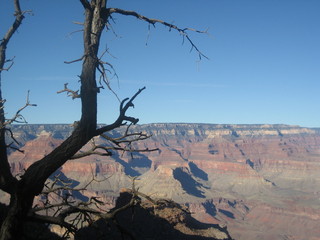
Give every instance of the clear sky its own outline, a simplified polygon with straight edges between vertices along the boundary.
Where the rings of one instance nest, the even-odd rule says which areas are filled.
[[[159,25],[148,30],[148,24],[131,17],[116,15],[112,27],[116,34],[109,32],[103,35],[102,50],[108,48],[112,55],[107,55],[105,60],[113,64],[119,77],[111,80],[113,88],[121,99],[131,96],[140,88],[146,85],[146,89],[135,102],[135,108],[129,111],[130,115],[140,118],[140,123],[171,122],[238,124],[274,124],[279,123],[320,128],[320,0],[160,0],[110,0],[110,6],[136,11],[149,17],[162,19],[182,27],[190,27],[202,30],[209,29],[210,35],[190,33],[190,37],[203,53],[208,56],[210,60],[202,59],[199,63],[197,53],[190,50],[190,45],[177,33]],[[6,110],[9,118],[14,111],[24,104],[27,91],[30,90],[30,101],[39,105],[24,111],[24,115],[29,123],[70,123],[79,119],[80,111],[79,100],[74,100],[56,92],[62,89],[64,83],[68,82],[70,87],[76,90],[79,86],[78,77],[81,71],[81,63],[66,65],[62,62],[72,60],[82,57],[81,26],[73,24],[72,21],[83,21],[82,5],[76,0],[22,0],[21,7],[25,10],[33,10],[33,16],[27,15],[26,19],[8,47],[8,58],[15,56],[15,63],[9,72],[4,72],[2,76],[3,95],[7,99]],[[103,91],[99,98],[99,123],[111,123],[118,113],[118,102],[110,91]],[[13,19],[11,1],[0,0],[0,35],[4,34]]]

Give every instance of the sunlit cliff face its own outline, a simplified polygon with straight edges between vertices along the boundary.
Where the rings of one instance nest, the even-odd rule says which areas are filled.
[[[107,178],[106,182],[93,184],[87,193],[89,195],[117,196],[122,187],[131,187],[131,177],[137,177],[136,185],[141,191],[154,197],[169,198],[182,203],[187,203],[193,213],[198,219],[211,223],[226,224],[235,239],[280,239],[284,236],[289,236],[293,239],[316,239],[320,234],[318,228],[320,196],[320,158],[320,135],[318,130],[284,125],[221,125],[199,124],[147,124],[149,125],[133,126],[132,130],[146,132],[151,135],[150,139],[132,144],[136,148],[160,148],[155,152],[146,152],[130,154],[116,153],[111,157],[105,157],[94,155],[66,163],[59,171],[78,182],[89,181],[93,176],[100,179]],[[12,170],[16,174],[20,173],[34,161],[46,155],[71,133],[72,127],[68,125],[31,125],[29,126],[14,126],[14,133],[17,140],[23,143],[24,153],[16,152],[11,153],[10,158]],[[104,140],[97,139],[101,145]]]

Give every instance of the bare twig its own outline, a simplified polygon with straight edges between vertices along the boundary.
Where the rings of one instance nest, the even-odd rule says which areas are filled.
[[[121,136],[117,137],[112,137],[105,134],[101,134],[100,136],[104,139],[108,141],[111,145],[98,145],[96,144],[94,139],[91,140],[91,147],[90,149],[85,151],[81,151],[73,156],[71,159],[73,160],[92,155],[107,156],[112,156],[112,152],[110,151],[118,151],[134,153],[135,152],[149,152],[156,151],[160,150],[157,148],[153,148],[151,149],[147,148],[141,149],[137,149],[132,147],[132,143],[140,141],[145,140],[151,137],[152,136],[141,132],[137,132],[129,133],[129,129],[132,124],[131,124],[127,126],[126,130]]]
[[[114,34],[116,38],[117,38],[121,37],[117,34],[109,20],[108,20],[106,24],[106,29],[111,29],[112,33]],[[115,21],[113,17],[112,16],[111,14],[109,17],[109,19],[111,19],[114,24],[115,22]]]
[[[37,205],[30,211],[28,216],[29,220],[58,225],[67,229],[64,235],[73,234],[79,229],[85,226],[92,225],[94,221],[100,218],[113,220],[117,214],[126,209],[133,206],[138,202],[137,195],[134,194],[130,202],[124,206],[112,210],[108,212],[100,207],[106,204],[98,198],[93,196],[87,201],[77,201],[73,200],[72,193],[73,192],[85,191],[92,182],[98,180],[93,177],[84,187],[76,188],[71,187],[70,182],[61,181],[58,174],[51,183],[46,183],[45,188],[47,189],[42,192],[42,206]],[[134,182],[132,192],[135,193]]]
[[[82,22],[72,21],[72,23],[79,25],[84,25],[84,23]]]
[[[110,149],[101,147],[101,146],[96,145],[94,139],[92,139],[91,142],[91,149],[86,151],[81,151],[73,156],[71,159],[72,160],[81,158],[92,155],[109,156],[113,155],[112,154],[109,150],[112,150]],[[99,151],[95,151],[100,149],[105,151],[101,152]]]
[[[0,68],[0,72],[3,71],[9,71],[13,65],[14,63],[14,61],[13,61],[15,57],[14,57],[11,59],[5,60],[5,64],[6,63],[10,62],[9,66],[5,68]]]
[[[115,91],[111,88],[109,78],[107,77],[107,73],[108,71],[111,75],[113,71],[113,75],[118,78],[118,76],[112,64],[105,62],[100,59],[99,58],[97,69],[100,73],[101,74],[99,80],[100,85],[102,86],[102,82],[104,82],[108,88],[116,97],[119,101],[120,103],[120,100],[118,96]],[[105,67],[105,65],[109,67],[111,70]]]
[[[13,122],[20,123],[27,123],[27,122],[21,113],[22,111],[28,107],[34,107],[38,105],[34,104],[31,104],[29,99],[29,95],[30,91],[28,91],[26,99],[26,102],[24,106],[17,110],[17,111],[11,119],[6,119],[6,120],[3,124],[3,126],[0,125],[0,129],[1,128],[8,125],[12,124]]]
[[[81,30],[76,30],[71,32],[66,35],[66,37],[72,37],[70,36],[76,33],[83,32],[83,29],[79,29]],[[78,61],[74,61],[68,62],[69,61],[65,61],[63,62],[68,64],[71,63],[76,62]]]
[[[4,130],[8,132],[10,136],[10,138],[14,141],[12,142],[11,143],[7,145],[7,149],[8,148],[12,149],[21,153],[24,153],[24,151],[19,149],[18,147],[13,146],[14,143],[19,146],[20,144],[16,139],[14,136],[14,135],[11,129],[9,128],[5,128]]]
[[[80,58],[75,60],[69,61],[64,61],[64,63],[69,64],[81,61],[86,57],[84,56],[83,56]],[[82,29],[81,31],[83,31]]]
[[[172,29],[178,31],[181,35],[187,39],[191,46],[191,52],[194,48],[198,54],[200,61],[203,57],[207,59],[209,58],[200,51],[200,50],[194,43],[191,39],[188,34],[188,31],[192,31],[197,33],[201,33],[208,34],[207,30],[205,31],[200,31],[196,29],[190,28],[180,28],[176,25],[166,22],[162,20],[149,18],[138,13],[134,11],[130,11],[117,8],[108,8],[109,15],[110,14],[116,13],[127,16],[132,16],[137,18],[140,20],[144,21],[154,26],[158,23],[163,25],[169,28],[169,32]],[[150,25],[149,26],[149,31],[150,29]]]
[[[42,192],[43,206],[37,205],[29,212],[28,218],[29,220],[58,225],[65,228],[64,237],[70,237],[70,234],[73,235],[80,229],[87,226],[97,226],[96,223],[100,218],[106,221],[111,221],[114,223],[121,233],[132,236],[132,233],[119,223],[116,218],[118,214],[124,211],[140,204],[142,198],[143,198],[151,202],[155,207],[164,204],[166,200],[153,200],[150,196],[139,191],[135,185],[136,177],[132,178],[132,186],[128,189],[124,189],[123,194],[129,194],[128,201],[118,204],[112,210],[106,210],[101,207],[107,203],[94,196],[90,197],[87,201],[81,201],[73,199],[73,192],[85,191],[93,181],[97,181],[93,176],[90,182],[83,187],[79,188],[72,188],[70,182],[68,182],[61,180],[59,175],[56,175],[52,182],[46,184],[46,190]]]
[[[134,107],[133,101],[144,89],[145,91],[145,87],[144,87],[140,89],[139,89],[135,95],[129,100],[129,98],[124,99],[121,103],[120,106],[120,111],[119,115],[117,119],[114,123],[111,124],[97,129],[96,132],[96,136],[100,135],[108,131],[110,131],[126,124],[127,123],[123,121],[128,121],[132,123],[132,124],[136,124],[139,120],[139,119],[127,116],[126,117],[126,112],[129,108],[130,107]]]
[[[12,36],[17,30],[22,22],[22,21],[24,18],[24,14],[21,10],[19,1],[18,0],[14,0],[15,12],[14,17],[15,15],[15,20],[14,22],[7,32],[4,37],[1,41],[0,46],[5,48],[7,45]],[[2,66],[1,67],[2,69]]]
[[[73,100],[77,98],[80,98],[79,90],[75,91],[72,90],[68,88],[68,83],[65,83],[64,85],[64,89],[56,92],[59,94],[60,93],[66,92],[68,97],[72,97]]]

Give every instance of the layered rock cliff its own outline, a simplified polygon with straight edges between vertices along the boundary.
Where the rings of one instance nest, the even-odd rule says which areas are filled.
[[[320,217],[319,207],[320,203],[320,137],[319,130],[285,125],[223,125],[201,124],[149,124],[133,126],[132,131],[145,132],[152,135],[149,139],[132,144],[136,148],[159,148],[158,152],[123,154],[115,152],[111,158],[94,155],[74,161],[70,161],[58,171],[80,183],[89,181],[93,175],[97,178],[107,178],[106,182],[97,182],[92,185],[87,194],[109,197],[116,197],[121,187],[130,187],[132,181],[128,176],[137,177],[137,185],[141,191],[160,198],[169,198],[180,203],[188,205],[197,219],[209,223],[226,224],[234,239],[320,239],[320,233],[315,225]],[[10,156],[12,171],[18,175],[34,161],[39,159],[47,154],[72,132],[72,125],[19,125],[13,127],[14,136],[23,145],[24,154],[14,151]],[[103,139],[96,138],[100,144],[105,143]],[[109,133],[115,136],[118,132]]]

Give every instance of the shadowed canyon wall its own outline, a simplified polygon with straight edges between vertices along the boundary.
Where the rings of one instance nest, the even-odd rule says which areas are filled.
[[[107,181],[93,183],[86,196],[103,196],[109,200],[117,197],[121,188],[132,186],[130,177],[137,177],[137,184],[141,192],[147,193],[153,197],[168,198],[187,205],[193,214],[198,220],[209,223],[227,225],[232,237],[236,239],[306,239],[315,240],[320,238],[320,231],[318,225],[320,218],[320,134],[318,129],[303,128],[298,126],[278,125],[224,125],[202,124],[149,124],[133,126],[132,131],[145,132],[152,135],[149,139],[132,144],[134,148],[159,148],[158,152],[138,153],[131,154],[115,152],[112,157],[104,157],[93,155],[78,160],[70,161],[59,170],[63,175],[74,180],[76,184],[84,183],[93,177],[105,179]],[[14,136],[22,145],[23,154],[17,151],[10,154],[10,164],[14,173],[19,174],[34,161],[46,155],[72,132],[71,125],[13,125]],[[102,138],[95,138],[96,143],[107,144]],[[116,136],[119,132],[114,132],[109,134]]]

